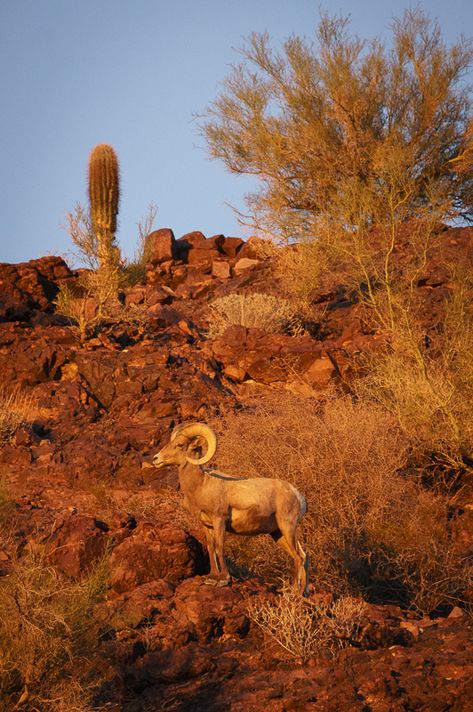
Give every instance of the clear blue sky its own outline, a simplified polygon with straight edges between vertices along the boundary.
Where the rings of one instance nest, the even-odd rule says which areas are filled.
[[[239,60],[234,50],[251,31],[268,31],[277,45],[291,33],[310,36],[318,21],[318,0],[83,0],[0,0],[0,71],[2,100],[0,114],[0,261],[17,262],[48,254],[65,254],[70,247],[69,238],[60,226],[76,201],[86,202],[87,158],[93,145],[108,142],[116,148],[121,167],[122,191],[118,238],[124,253],[131,257],[136,239],[136,224],[153,200],[158,206],[157,227],[172,227],[177,236],[194,229],[207,234],[245,235],[226,201],[243,208],[243,194],[252,188],[250,179],[229,175],[221,163],[209,160],[192,114],[203,110],[216,95],[231,63]],[[320,3],[325,10],[352,14],[352,28],[362,36],[387,35],[390,19],[415,3],[392,0],[340,0]],[[430,0],[422,5],[430,16],[439,18],[446,41],[451,42],[462,32],[471,33],[473,26],[473,2],[469,0]]]

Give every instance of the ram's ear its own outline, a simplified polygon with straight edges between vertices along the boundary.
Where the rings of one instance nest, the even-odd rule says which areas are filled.
[[[199,435],[195,436],[191,442],[195,448],[203,448],[205,444],[206,445],[207,445],[207,441],[203,436]]]
[[[203,453],[203,449],[206,444],[206,439],[199,435],[192,438],[189,443],[187,449],[187,455],[194,459],[200,459]]]
[[[190,440],[186,454],[187,461],[192,464],[199,465],[205,464],[207,462],[213,457],[216,447],[216,441],[209,443],[208,439],[205,436],[197,435]]]

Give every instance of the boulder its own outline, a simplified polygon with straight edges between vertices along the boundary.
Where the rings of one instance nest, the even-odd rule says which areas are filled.
[[[233,268],[233,272],[235,276],[239,276],[246,271],[254,268],[260,263],[258,259],[253,259],[246,257],[242,257],[238,259]]]
[[[132,591],[127,591],[107,602],[102,609],[102,615],[113,629],[117,631],[137,628],[152,621],[156,618],[162,618],[170,613],[174,591],[174,586],[167,581],[160,579],[137,586]]]
[[[169,228],[162,228],[153,232],[148,236],[147,241],[149,246],[150,254],[149,262],[154,266],[166,261],[173,259],[175,255],[175,239],[173,231]]]
[[[196,266],[203,272],[206,273],[210,272],[211,267],[213,261],[219,254],[217,250],[204,249],[190,249],[187,256],[187,261],[189,265]]]
[[[238,251],[238,256],[242,258],[257,259],[261,256],[261,250],[266,241],[256,236],[251,236],[244,243]]]
[[[189,251],[205,243],[206,239],[204,234],[199,231],[195,231],[184,234],[176,242],[176,258],[187,263],[188,259]]]
[[[47,542],[47,549],[50,560],[60,571],[73,578],[78,578],[90,569],[97,560],[104,554],[108,539],[106,525],[92,517],[83,515],[73,514],[67,517],[57,526]]]
[[[202,232],[198,231],[193,231],[183,235],[178,241],[180,244],[184,244],[190,249],[201,247],[206,244],[206,237]]]
[[[149,522],[138,526],[133,535],[114,549],[111,558],[111,567],[112,571],[111,582],[115,591],[122,592],[131,590],[137,586],[158,579],[164,579],[175,582],[202,572],[206,569],[206,560],[200,543],[192,536],[174,525],[168,524],[161,526],[153,526]]]
[[[182,625],[190,628],[192,636],[203,642],[209,642],[213,639],[231,635],[237,637],[245,637],[249,630],[250,624],[246,611],[248,602],[237,587],[228,587],[217,588],[206,585],[204,579],[190,579],[183,582],[177,589],[174,599],[176,620]]]
[[[225,261],[220,259],[217,260],[213,259],[211,265],[212,263],[212,276],[222,280],[227,280],[230,276],[230,267],[229,263]]]
[[[234,259],[241,248],[242,248],[245,243],[241,238],[235,237],[225,237],[220,247],[221,251],[230,259]]]
[[[302,375],[307,382],[312,386],[316,388],[325,388],[330,382],[336,373],[336,368],[331,360],[327,355],[319,356],[315,355],[310,361],[304,370]]]

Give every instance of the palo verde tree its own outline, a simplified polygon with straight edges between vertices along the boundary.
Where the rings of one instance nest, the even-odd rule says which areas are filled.
[[[260,182],[260,189],[246,197],[252,226],[287,239],[320,234],[321,226],[337,224],[345,229],[358,231],[394,219],[401,222],[415,217],[427,207],[438,214],[452,214],[473,220],[472,130],[468,128],[471,115],[468,88],[463,81],[473,58],[471,42],[462,37],[449,48],[443,42],[438,24],[416,9],[393,21],[390,47],[377,40],[365,41],[350,33],[347,18],[322,16],[314,44],[295,36],[286,41],[281,52],[272,49],[267,34],[252,34],[242,51],[243,61],[234,66],[219,96],[207,109],[201,126],[212,157],[222,159],[231,173],[256,175]]]
[[[216,100],[207,109],[201,126],[212,158],[221,158],[231,173],[252,175],[259,179],[259,189],[246,197],[251,226],[286,240],[311,241],[298,251],[283,253],[303,255],[296,268],[305,274],[312,262],[336,273],[337,282],[357,291],[363,320],[386,335],[386,353],[369,365],[373,376],[369,398],[381,401],[399,420],[403,429],[423,423],[422,448],[458,473],[471,461],[472,420],[464,405],[471,400],[470,366],[463,359],[465,336],[471,337],[471,265],[465,266],[469,274],[451,278],[459,287],[456,299],[447,304],[442,325],[426,339],[417,286],[432,250],[442,239],[435,236],[439,222],[458,217],[473,222],[473,121],[467,75],[473,59],[473,44],[463,37],[449,47],[444,43],[438,24],[416,8],[393,21],[391,42],[365,41],[351,33],[347,18],[322,16],[314,43],[292,36],[279,52],[271,47],[267,34],[253,34],[241,51],[244,59],[233,68]]]

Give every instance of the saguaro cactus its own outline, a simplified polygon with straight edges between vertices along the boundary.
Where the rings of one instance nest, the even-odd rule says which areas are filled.
[[[98,144],[91,152],[89,160],[89,189],[90,211],[93,228],[98,240],[99,264],[101,268],[119,267],[119,253],[118,248],[115,244],[115,234],[117,226],[117,218],[119,202],[119,168],[117,156],[113,148],[106,144]]]

